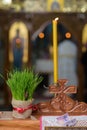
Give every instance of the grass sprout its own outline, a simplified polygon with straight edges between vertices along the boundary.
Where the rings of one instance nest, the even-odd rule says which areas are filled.
[[[28,100],[33,98],[33,94],[37,86],[42,82],[43,78],[43,77],[38,75],[37,73],[36,75],[32,69],[25,69],[21,71],[17,70],[10,71],[7,75],[7,79],[6,82],[7,84],[10,88],[12,93],[12,97],[17,100]]]

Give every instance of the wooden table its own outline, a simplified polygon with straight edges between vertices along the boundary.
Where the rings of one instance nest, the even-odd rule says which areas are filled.
[[[25,119],[14,119],[12,116],[12,112],[2,112],[4,113],[0,114],[0,130],[40,130],[40,115],[36,115],[36,114],[31,116],[31,118]],[[51,128],[47,128],[44,130],[87,130],[87,126],[83,127],[59,127],[55,128],[57,127],[52,128],[51,126]]]
[[[12,114],[11,116],[12,112],[6,112],[4,113],[3,111],[3,116],[1,116],[0,121],[0,130],[40,130],[40,120],[38,119],[34,120],[36,119],[27,118],[29,119],[22,119],[24,120],[20,119],[16,119],[12,118]]]
[[[40,125],[39,120],[35,121],[27,120],[1,120],[0,123],[0,130],[40,130]]]

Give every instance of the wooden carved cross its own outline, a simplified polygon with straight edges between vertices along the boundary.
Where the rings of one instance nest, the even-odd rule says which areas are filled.
[[[66,94],[70,94],[78,92],[77,91],[77,87],[72,85],[70,86],[66,86],[66,85],[68,81],[69,80],[64,79],[60,79],[59,81],[58,79],[58,84],[51,85],[49,88],[49,92],[52,93],[56,94],[55,95],[53,99],[52,100],[52,105],[53,103],[55,108],[55,105],[59,104],[57,105],[61,107],[59,108],[63,111],[67,111],[73,108],[73,106],[77,103]]]
[[[73,85],[69,86],[66,86],[66,85],[68,81],[67,79],[60,79],[59,81],[58,79],[58,84],[54,84],[50,86],[49,87],[49,92],[52,93],[58,94],[63,93],[70,94],[74,93],[74,95],[77,91],[77,87]]]
[[[50,93],[54,93],[56,95],[50,100],[52,101],[44,102],[43,102],[38,105],[39,111],[40,112],[46,114],[63,114],[67,112],[70,114],[76,115],[80,114],[78,115],[83,115],[83,114],[87,115],[87,104],[83,102],[78,102],[77,100],[75,101],[70,97],[66,94],[70,94],[78,92],[77,91],[77,87],[72,85],[70,86],[66,86],[66,85],[68,81],[69,80],[64,79],[60,79],[57,84],[50,85],[49,87],[49,91]]]

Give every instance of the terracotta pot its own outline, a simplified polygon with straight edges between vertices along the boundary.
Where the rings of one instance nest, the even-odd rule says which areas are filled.
[[[12,116],[16,118],[24,119],[29,117],[31,115],[32,111],[32,100],[24,101],[12,99],[12,103],[13,109]]]

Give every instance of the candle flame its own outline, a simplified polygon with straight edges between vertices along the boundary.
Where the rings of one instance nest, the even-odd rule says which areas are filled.
[[[55,17],[55,21],[59,20],[58,16],[56,19]]]

